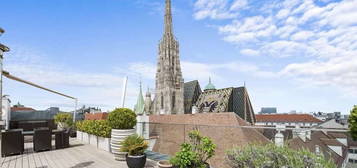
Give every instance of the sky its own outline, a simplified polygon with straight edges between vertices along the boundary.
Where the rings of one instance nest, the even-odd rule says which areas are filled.
[[[329,112],[340,111],[346,115],[357,102],[357,9],[357,0],[345,0],[339,1],[325,0],[180,0],[172,0],[174,32],[180,43],[180,55],[184,81],[199,80],[202,89],[207,84],[209,76],[217,88],[246,86],[256,113],[263,107],[277,107],[280,113],[295,110],[299,112],[314,112],[318,111]],[[155,83],[156,61],[158,50],[157,46],[163,31],[164,0],[53,0],[49,1],[27,0],[1,0],[1,19],[0,26],[7,31],[0,38],[0,42],[10,47],[12,51],[4,55],[4,69],[16,76],[78,98],[80,106],[84,105],[98,107],[106,112],[120,106],[124,76],[129,76],[126,107],[133,108],[139,91],[139,84],[142,80],[143,91],[154,90]],[[74,101],[4,78],[3,93],[9,95],[13,104],[19,102],[24,105],[40,109],[57,106],[64,110],[73,110]]]

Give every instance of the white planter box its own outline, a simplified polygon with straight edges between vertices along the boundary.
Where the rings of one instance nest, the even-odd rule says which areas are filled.
[[[98,143],[97,148],[98,148],[105,151],[110,152],[111,152],[110,142],[110,138],[98,137],[97,136]]]
[[[82,135],[83,137],[83,132],[79,131],[76,131],[76,139],[80,141],[84,140],[81,138],[83,138]]]
[[[89,144],[93,146],[97,147],[98,142],[97,137],[97,136],[91,134],[87,134],[89,135]]]
[[[90,142],[90,137],[88,133],[84,132],[82,134],[82,142],[86,144],[89,144]]]

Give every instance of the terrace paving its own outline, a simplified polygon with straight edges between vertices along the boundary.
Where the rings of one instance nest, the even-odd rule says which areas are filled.
[[[33,147],[32,142],[25,143],[25,152],[23,155],[19,155],[9,156],[4,158],[0,158],[0,167],[3,168],[115,168],[127,168],[126,162],[115,161],[114,157],[111,153],[97,149],[89,145],[83,144],[76,140],[71,138],[70,141],[71,147],[63,149],[54,149],[50,151],[38,152],[33,152]],[[156,168],[153,163],[152,161],[148,160],[146,168]],[[52,143],[54,146],[54,141]]]

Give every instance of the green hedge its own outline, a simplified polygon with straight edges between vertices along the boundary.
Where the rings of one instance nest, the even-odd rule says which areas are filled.
[[[111,134],[111,128],[107,120],[84,120],[82,121],[78,121],[76,124],[77,130],[83,132],[84,132],[101,137],[110,138]]]

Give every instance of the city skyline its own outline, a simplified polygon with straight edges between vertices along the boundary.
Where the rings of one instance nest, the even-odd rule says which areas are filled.
[[[306,112],[317,111],[333,112],[339,111],[346,115],[355,103],[356,83],[353,77],[357,75],[356,65],[357,39],[349,35],[356,32],[356,21],[338,17],[353,17],[357,12],[353,10],[353,5],[357,5],[357,1],[305,1],[301,2],[291,1],[267,3],[255,7],[256,1],[245,1],[173,0],[175,33],[180,41],[180,46],[183,76],[185,82],[198,79],[202,87],[207,84],[209,76],[218,89],[231,86],[242,86],[246,81],[255,111],[259,112],[260,107],[277,106],[280,113],[294,110]],[[90,2],[78,1],[74,2],[62,1],[58,3],[21,1],[22,3],[3,1],[4,5],[10,6],[4,10],[4,20],[2,25],[6,32],[0,39],[11,48],[11,52],[4,55],[4,68],[17,76],[27,79],[71,95],[78,97],[81,104],[96,106],[109,110],[120,104],[122,77],[129,75],[128,101],[126,106],[133,108],[139,89],[139,80],[142,79],[144,91],[147,86],[154,88],[157,52],[157,44],[163,31],[163,14],[164,0],[141,0],[133,1],[124,0],[120,1]],[[4,94],[10,94],[13,101],[32,106],[45,107],[57,105],[68,109],[72,102],[9,80],[4,81]],[[314,12],[304,11],[304,7],[310,9]],[[36,9],[37,5],[47,8]]]

